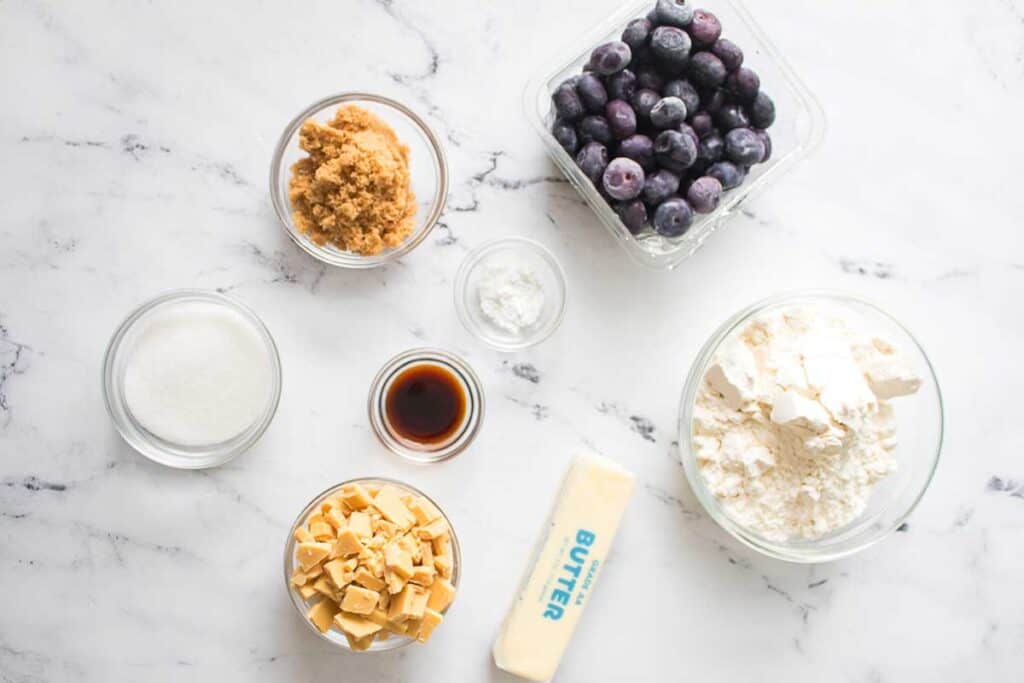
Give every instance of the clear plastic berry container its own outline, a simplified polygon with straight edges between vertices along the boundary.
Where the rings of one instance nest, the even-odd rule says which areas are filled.
[[[761,88],[773,98],[776,109],[776,120],[769,130],[772,138],[772,155],[768,161],[754,166],[741,186],[723,193],[719,206],[712,213],[695,215],[693,224],[683,236],[672,238],[660,236],[648,227],[636,235],[631,234],[566,151],[559,144],[549,130],[555,118],[550,95],[562,81],[581,72],[595,46],[617,39],[630,20],[645,16],[654,5],[654,0],[641,0],[627,4],[579,38],[546,63],[528,83],[524,96],[525,112],[551,157],[617,242],[638,263],[656,269],[672,269],[694,253],[718,229],[726,224],[744,202],[780,178],[819,144],[824,134],[825,118],[820,104],[782,56],[740,0],[703,0],[691,4],[716,14],[722,25],[722,36],[736,43],[745,53],[744,64],[757,72],[761,80]]]

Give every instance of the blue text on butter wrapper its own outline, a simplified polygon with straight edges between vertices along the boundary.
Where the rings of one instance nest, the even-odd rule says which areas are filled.
[[[549,602],[542,617],[555,621],[560,620],[564,613],[564,606],[568,605],[590,551],[591,547],[596,539],[596,534],[584,529],[580,529],[576,532],[575,543],[568,553],[569,561],[561,567],[566,574],[555,581],[561,586],[552,590]],[[582,591],[589,587],[599,564],[598,560],[594,560],[588,573],[580,594],[575,601],[576,606],[581,605],[584,597]]]

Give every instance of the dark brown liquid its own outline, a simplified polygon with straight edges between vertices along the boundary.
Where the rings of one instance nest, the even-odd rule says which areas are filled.
[[[458,378],[448,369],[433,365],[418,365],[403,370],[389,386],[385,401],[385,411],[388,423],[397,435],[424,445],[441,443],[453,436],[460,426],[465,414],[467,401],[463,387]]]

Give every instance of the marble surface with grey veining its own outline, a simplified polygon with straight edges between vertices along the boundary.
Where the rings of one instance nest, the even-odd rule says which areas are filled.
[[[553,166],[520,111],[522,86],[553,50],[618,6],[613,0],[505,3],[344,0],[305,2],[95,2],[0,0],[0,643],[0,681],[512,681],[491,664],[489,647],[570,454],[587,448],[611,456],[636,473],[639,485],[604,574],[557,681],[1012,681],[1024,675],[1024,467],[1021,422],[1024,250],[1020,161],[1024,156],[1024,2],[981,0],[972,3],[749,1],[749,7],[823,104],[830,126],[818,153],[745,209],[696,256],[671,273],[645,271],[628,260]],[[676,451],[676,411],[682,382],[700,345],[724,317],[766,294],[805,287],[837,288],[881,301],[917,335],[937,369],[947,408],[946,445],[937,477],[901,532],[854,557],[817,567],[767,560],[736,542],[707,517],[687,487]],[[284,392],[277,417],[259,445],[226,466],[201,472],[174,471],[143,460],[117,436],[103,408],[98,374],[108,337],[131,308],[161,291],[196,286],[228,292],[255,308],[275,335],[284,363]],[[429,646],[373,656],[346,656],[312,636],[294,613],[281,582],[281,550],[291,519],[311,496],[332,482],[372,473],[405,479],[441,500],[463,540],[464,580],[459,600]],[[394,265],[365,273],[328,268],[295,249],[277,225],[267,194],[268,164],[276,137],[295,112],[326,94],[358,88],[392,95],[424,115],[446,143],[452,176],[448,210],[426,243]],[[419,344],[443,347],[464,355],[484,381],[488,404],[484,430],[470,452],[442,465],[416,468],[386,454],[364,416],[367,386],[384,359]],[[570,279],[570,303],[562,329],[542,346],[510,356],[485,349],[461,328],[452,305],[452,275],[468,251],[485,240],[514,233],[535,238],[555,251]]]

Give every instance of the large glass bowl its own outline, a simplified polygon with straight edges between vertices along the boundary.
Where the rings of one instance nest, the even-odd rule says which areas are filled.
[[[321,633],[306,615],[312,603],[306,602],[291,584],[291,577],[298,564],[296,557],[297,542],[295,532],[319,507],[326,499],[338,494],[342,487],[355,483],[380,486],[389,485],[426,499],[435,506],[448,525],[451,541],[453,562],[452,575],[450,581],[453,587],[458,588],[461,572],[461,554],[459,542],[453,525],[441,506],[421,491],[405,483],[396,480],[380,477],[366,477],[347,480],[330,487],[319,494],[299,513],[290,530],[284,549],[284,578],[285,586],[292,603],[305,625],[316,635],[341,649],[356,653],[390,651],[415,642],[409,636],[393,635],[385,640],[375,640],[367,650],[353,650],[342,632],[335,627]],[[454,602],[442,613],[447,615]]]
[[[799,563],[814,563],[832,560],[858,552],[881,540],[899,527],[911,513],[929,485],[939,460],[943,436],[943,406],[939,386],[932,367],[924,351],[911,334],[892,317],[871,303],[842,294],[827,292],[802,292],[769,298],[739,312],[724,323],[703,346],[687,378],[680,406],[678,430],[681,461],[692,490],[710,516],[723,528],[743,543],[772,557]],[[722,344],[755,317],[776,309],[815,304],[844,308],[866,324],[869,331],[884,337],[896,346],[923,384],[915,394],[892,399],[897,425],[895,457],[897,469],[875,485],[863,514],[848,524],[816,539],[792,539],[782,542],[767,539],[736,521],[708,488],[698,465],[692,441],[693,410],[695,399],[711,361]]]
[[[648,228],[636,236],[632,235],[568,153],[557,142],[550,131],[554,118],[551,94],[562,81],[580,72],[594,47],[611,40],[617,40],[630,20],[644,16],[655,4],[654,0],[637,0],[629,2],[578,39],[569,42],[561,54],[547,62],[529,82],[524,95],[525,112],[553,160],[622,248],[638,263],[657,269],[672,269],[693,254],[712,233],[737,213],[741,205],[787,172],[819,144],[824,134],[825,120],[821,106],[768,38],[740,0],[698,0],[693,5],[713,12],[720,20],[723,28],[722,35],[739,45],[745,56],[744,64],[759,73],[763,90],[776,102],[777,119],[769,131],[772,138],[772,155],[769,161],[754,166],[741,186],[724,193],[719,207],[711,213],[695,215],[694,223],[682,237],[664,238]]]
[[[257,315],[248,307],[232,297],[213,291],[193,289],[183,289],[169,292],[150,300],[133,311],[113,334],[105,355],[102,377],[105,405],[115,427],[126,442],[142,455],[155,462],[178,469],[200,469],[218,466],[227,462],[249,449],[259,440],[274,418],[281,395],[282,373],[278,350],[269,331]],[[249,427],[229,440],[219,443],[199,446],[174,443],[151,432],[133,416],[125,396],[125,374],[136,342],[151,320],[161,315],[196,303],[220,306],[233,312],[259,336],[263,344],[271,371],[266,403],[261,413]]]
[[[442,214],[448,193],[448,170],[446,158],[439,139],[423,119],[406,106],[394,100],[375,94],[352,92],[331,96],[314,103],[295,116],[282,133],[271,163],[270,190],[274,209],[285,232],[299,248],[319,260],[338,267],[359,269],[372,268],[395,261],[411,251],[425,239]],[[299,147],[299,130],[304,122],[311,118],[321,123],[329,121],[339,106],[344,104],[355,104],[378,116],[392,128],[400,141],[409,147],[411,187],[416,196],[418,207],[413,231],[399,246],[371,256],[341,250],[329,243],[318,245],[295,226],[288,194],[291,166],[307,154]]]

